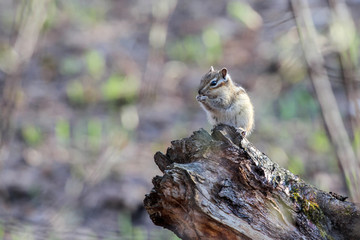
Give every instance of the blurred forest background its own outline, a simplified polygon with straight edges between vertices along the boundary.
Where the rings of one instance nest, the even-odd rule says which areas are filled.
[[[227,0],[223,1],[131,0],[0,0],[0,139],[0,239],[178,239],[171,232],[157,227],[152,224],[142,205],[144,195],[152,189],[151,178],[160,173],[153,161],[155,151],[166,151],[170,141],[188,136],[198,128],[212,129],[195,98],[200,78],[213,65],[216,69],[227,67],[234,80],[248,90],[255,106],[256,129],[249,139],[273,160],[322,190],[348,195],[344,178],[335,153],[324,126],[319,105],[310,80],[292,11],[288,0],[247,1]],[[358,124],[358,79],[360,0],[349,0],[337,11],[331,1],[311,0],[310,13],[316,29],[327,72],[353,148],[358,154],[360,141],[360,130]],[[343,60],[352,72],[344,78],[344,66]]]

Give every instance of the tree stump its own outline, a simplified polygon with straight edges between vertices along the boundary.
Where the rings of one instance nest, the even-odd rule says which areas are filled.
[[[280,167],[256,148],[234,128],[226,125],[218,125],[212,131],[211,135],[203,129],[195,132],[188,138],[172,141],[165,155],[159,152],[155,154],[155,162],[163,173],[163,177],[157,176],[152,179],[154,187],[144,200],[144,205],[154,224],[167,228],[183,239],[314,239],[360,239],[360,209],[358,205],[344,200],[341,196],[324,192],[306,183],[286,169]]]

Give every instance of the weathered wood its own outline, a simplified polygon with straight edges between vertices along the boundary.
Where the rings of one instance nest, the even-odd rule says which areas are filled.
[[[155,154],[155,161],[164,175],[154,177],[153,181],[154,187],[150,193],[146,195],[144,202],[145,207],[154,223],[171,230],[183,239],[360,239],[360,208],[351,202],[342,201],[330,194],[317,189],[297,177],[287,170],[280,167],[257,149],[245,138],[232,127],[221,125],[214,128],[211,135],[203,129],[195,132],[191,137],[173,142],[165,155],[159,152]]]

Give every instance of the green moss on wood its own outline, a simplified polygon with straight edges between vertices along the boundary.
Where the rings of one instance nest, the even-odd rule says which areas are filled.
[[[325,216],[323,212],[317,203],[306,198],[303,195],[300,191],[301,187],[297,186],[291,186],[290,196],[292,200],[296,203],[296,205],[300,207],[300,211],[315,225],[320,232],[321,236],[325,239],[327,239],[332,240],[333,238],[334,237],[330,236],[324,228],[323,223],[325,220]]]

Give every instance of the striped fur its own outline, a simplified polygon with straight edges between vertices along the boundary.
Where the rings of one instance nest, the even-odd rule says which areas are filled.
[[[253,129],[254,125],[254,112],[252,104],[248,95],[244,89],[233,82],[230,76],[225,68],[219,71],[215,71],[212,67],[202,78],[199,86],[197,99],[207,114],[209,122],[214,125],[221,123],[227,124],[246,131],[246,135],[249,135]],[[211,86],[211,81],[217,81],[215,86]]]

